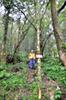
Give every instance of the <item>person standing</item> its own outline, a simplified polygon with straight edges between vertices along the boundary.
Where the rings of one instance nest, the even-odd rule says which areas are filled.
[[[34,69],[36,68],[36,56],[34,50],[31,50],[31,51],[28,56],[29,60],[29,64],[28,62],[29,68]]]

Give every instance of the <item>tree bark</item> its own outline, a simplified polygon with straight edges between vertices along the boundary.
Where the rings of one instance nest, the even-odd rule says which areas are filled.
[[[65,52],[63,47],[64,41],[62,32],[61,32],[58,20],[56,6],[56,0],[50,0],[51,5],[51,9],[52,19],[53,26],[55,39],[56,39],[57,49],[58,49],[59,57],[63,64],[66,66],[66,52]]]
[[[17,22],[18,28],[18,37],[17,44],[19,44],[20,39],[21,35],[20,36],[21,32],[21,27],[20,18],[22,17],[20,17]],[[19,46],[18,46],[17,50],[19,53]]]
[[[9,18],[10,8],[5,16],[5,20],[4,27],[4,32],[3,45],[3,52],[7,53],[6,52],[6,48],[7,36],[8,28]]]

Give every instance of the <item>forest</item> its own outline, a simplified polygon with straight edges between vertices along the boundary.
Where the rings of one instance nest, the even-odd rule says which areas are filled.
[[[66,0],[0,0],[0,100],[66,100]]]

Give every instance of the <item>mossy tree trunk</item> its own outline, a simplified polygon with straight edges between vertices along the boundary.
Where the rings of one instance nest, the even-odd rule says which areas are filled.
[[[50,0],[51,6],[51,10],[52,20],[54,32],[54,34],[56,41],[58,51],[60,60],[61,60],[64,65],[66,66],[66,53],[63,47],[64,43],[63,35],[60,28],[58,20],[57,12],[56,7],[56,0]]]
[[[7,37],[8,29],[9,19],[10,9],[9,9],[6,14],[4,20],[4,34],[3,38],[2,51],[2,56],[4,57],[1,57],[5,60],[6,60],[5,58],[6,56],[6,54],[7,50],[6,52],[7,46],[6,48],[7,44]]]

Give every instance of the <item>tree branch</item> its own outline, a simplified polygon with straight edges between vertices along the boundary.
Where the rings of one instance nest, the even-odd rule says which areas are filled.
[[[41,50],[43,54],[43,52],[45,47],[48,40],[51,36],[53,33],[49,33],[47,36],[45,42],[43,39],[43,43],[42,50]]]
[[[40,20],[40,28],[41,26],[42,20],[44,16],[44,15],[46,12],[47,8],[49,4],[49,2],[47,2],[45,11],[44,11]]]
[[[28,21],[33,27],[36,31],[37,31],[37,30],[34,24],[29,20],[25,14],[20,8],[19,6],[14,4],[15,8],[16,6],[18,10],[21,11],[21,12],[24,16],[27,21],[28,19]]]
[[[22,31],[21,38],[15,48],[14,53],[14,55],[17,51],[17,50],[21,44],[27,34],[28,29],[29,31],[30,26],[30,24],[27,29],[23,32]]]
[[[65,1],[63,5],[62,5],[58,11],[58,14],[65,8],[66,4],[66,0]]]

